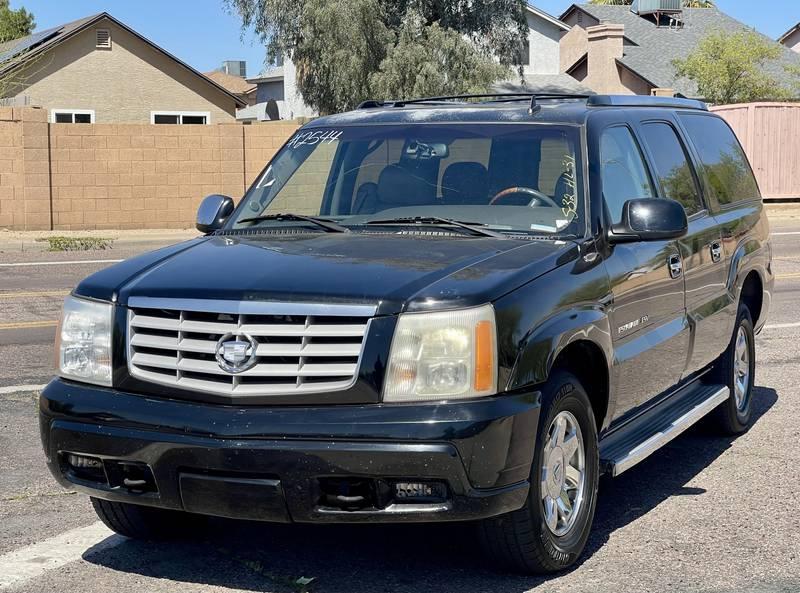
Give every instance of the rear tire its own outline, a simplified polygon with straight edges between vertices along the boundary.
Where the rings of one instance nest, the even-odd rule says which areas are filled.
[[[483,545],[496,564],[511,571],[526,574],[552,573],[566,569],[576,561],[584,550],[590,532],[596,505],[599,471],[599,459],[595,421],[589,398],[578,379],[565,371],[555,371],[543,390],[536,449],[530,479],[530,490],[525,506],[516,511],[484,520],[480,524],[480,532]],[[583,472],[577,471],[578,459],[582,459]],[[565,508],[573,510],[568,516],[563,512]],[[558,438],[558,432],[564,433],[563,439]],[[577,445],[569,443],[577,437]],[[576,445],[576,453],[568,453]],[[551,446],[556,442],[562,443],[555,447]]]
[[[120,535],[133,539],[150,540],[179,539],[190,533],[196,533],[204,521],[204,517],[179,511],[161,509],[119,502],[108,501],[92,497],[91,501],[96,513],[105,525]]]
[[[746,305],[740,304],[732,338],[727,348],[715,365],[714,373],[718,382],[728,386],[730,390],[729,398],[714,411],[713,418],[718,429],[727,435],[738,435],[747,431],[752,420],[752,394],[755,377],[755,336],[750,312]]]

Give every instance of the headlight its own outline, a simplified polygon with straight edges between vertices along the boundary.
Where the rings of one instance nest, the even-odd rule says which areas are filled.
[[[70,297],[65,300],[62,317],[56,336],[56,351],[58,371],[61,377],[108,386],[112,385],[111,339],[113,306],[109,303],[91,301]]]
[[[497,390],[497,357],[495,316],[491,304],[475,308],[442,312],[401,314],[399,318],[391,347],[384,391],[384,402],[424,401],[481,397],[495,394]]]

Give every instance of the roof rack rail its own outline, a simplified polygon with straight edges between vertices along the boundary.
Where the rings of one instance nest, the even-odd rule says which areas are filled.
[[[587,98],[587,107],[656,107],[669,108],[690,109],[708,111],[708,107],[704,102],[697,100],[674,97],[639,96],[635,95],[627,96],[607,95],[595,95]]]
[[[413,99],[384,101],[370,100],[362,102],[356,109],[369,109],[389,106],[398,108],[413,104],[438,103],[444,103],[461,100],[486,99],[490,103],[501,102],[532,101],[532,109],[536,104],[536,99],[586,99],[592,96],[588,94],[554,93],[541,93],[528,92],[524,93],[502,93],[468,94],[417,98]]]

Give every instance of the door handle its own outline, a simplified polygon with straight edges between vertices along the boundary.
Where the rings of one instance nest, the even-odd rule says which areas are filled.
[[[715,241],[710,244],[711,255],[713,263],[718,263],[722,258],[722,245],[720,241]]]
[[[676,279],[680,277],[682,273],[682,261],[680,255],[671,255],[668,259],[669,270],[671,278]]]

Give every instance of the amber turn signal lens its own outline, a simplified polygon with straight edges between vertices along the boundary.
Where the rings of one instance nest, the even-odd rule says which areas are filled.
[[[476,324],[475,333],[475,365],[474,390],[480,392],[488,391],[492,388],[494,381],[494,370],[493,366],[494,356],[494,340],[492,324],[488,321],[481,321]]]

